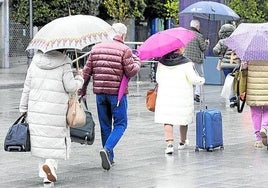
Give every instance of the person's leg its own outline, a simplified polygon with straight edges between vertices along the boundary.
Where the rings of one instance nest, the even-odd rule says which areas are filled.
[[[97,94],[96,97],[97,109],[99,122],[100,124],[101,134],[102,146],[104,147],[107,140],[111,133],[112,129],[112,114],[110,105],[106,99],[106,96],[103,94]]]
[[[180,142],[182,143],[186,143],[184,142],[188,139],[187,138],[188,125],[181,125],[180,128]]]
[[[125,94],[120,101],[120,103],[118,107],[117,104],[117,96],[109,96],[109,100],[110,102],[113,120],[113,129],[105,143],[104,148],[108,150],[110,155],[109,158],[111,162],[113,161],[114,157],[113,149],[119,141],[123,135],[127,127],[127,120],[128,122],[127,115],[127,108],[128,106],[127,101],[127,97]]]
[[[178,148],[179,150],[182,149],[183,149],[189,144],[187,139],[188,125],[180,125],[180,140]]]
[[[167,145],[172,144],[173,144],[174,139],[173,136],[173,125],[169,124],[164,124],[164,131],[165,137],[167,144]]]
[[[166,147],[165,152],[167,154],[172,154],[174,151],[173,143],[174,139],[173,130],[173,125],[169,124],[164,124],[164,132],[167,145],[167,149]]]
[[[257,106],[250,106],[251,115],[253,126],[255,137],[256,139],[255,146],[258,147],[260,146],[261,148],[260,142],[262,139],[260,133],[261,127],[262,115],[262,111],[261,107]]]
[[[203,63],[194,63],[194,67],[199,76],[204,77],[204,72]],[[200,96],[201,90],[201,86],[197,85],[196,84],[194,92],[195,96],[194,98],[196,102],[200,102]]]
[[[262,114],[261,127],[260,134],[262,139],[262,143],[266,146],[268,145],[267,142],[267,138],[268,122],[268,106],[263,106],[261,107],[262,109]]]
[[[107,150],[107,148],[105,148],[105,145],[112,131],[112,109],[109,102],[108,97],[107,95],[103,94],[97,94],[96,97],[97,109],[100,126],[101,132],[101,137],[103,149],[100,152],[100,154],[102,162],[102,166],[105,170],[109,170],[111,166],[111,164],[110,157],[112,152]]]
[[[263,109],[262,124],[261,123],[262,128],[265,128],[263,129],[268,130],[268,106],[264,106]]]

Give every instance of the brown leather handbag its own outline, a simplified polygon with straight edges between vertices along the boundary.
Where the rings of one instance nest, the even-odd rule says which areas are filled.
[[[146,106],[148,110],[154,112],[155,110],[155,106],[157,94],[158,85],[156,85],[154,89],[151,89],[147,91],[146,96]]]

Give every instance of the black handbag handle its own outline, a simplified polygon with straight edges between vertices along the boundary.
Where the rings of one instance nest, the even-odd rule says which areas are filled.
[[[242,113],[243,109],[245,105],[246,99],[246,91],[245,94],[244,99],[242,100],[240,100],[239,83],[240,82],[238,79],[237,83],[238,81],[237,86],[237,99],[238,97],[237,102],[237,111],[238,113]],[[242,103],[240,102],[242,101]]]
[[[25,121],[26,115],[27,117],[27,112],[24,112],[14,123],[13,125],[20,123],[18,122],[24,123]]]
[[[80,96],[78,100],[80,103],[83,102],[86,109],[87,111],[88,109],[88,107],[86,99],[82,96],[81,97]]]

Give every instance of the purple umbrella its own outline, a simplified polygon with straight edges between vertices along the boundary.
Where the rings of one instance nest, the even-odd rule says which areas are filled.
[[[252,60],[268,60],[268,23],[241,23],[237,28],[231,35],[231,36],[226,39],[225,38],[224,44],[226,45],[233,50],[234,50],[241,60],[247,61]]]
[[[120,85],[118,93],[118,99],[117,106],[119,106],[120,101],[125,93],[128,83],[130,79],[131,78],[128,78],[124,75],[123,75]]]

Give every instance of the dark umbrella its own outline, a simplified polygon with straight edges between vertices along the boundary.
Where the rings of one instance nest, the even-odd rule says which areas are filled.
[[[206,19],[209,21],[229,20],[236,20],[240,18],[232,9],[225,5],[221,3],[210,1],[200,1],[198,2],[193,4],[187,7],[179,13],[182,14],[188,14],[197,17],[201,18]],[[209,27],[207,31],[209,32]]]

